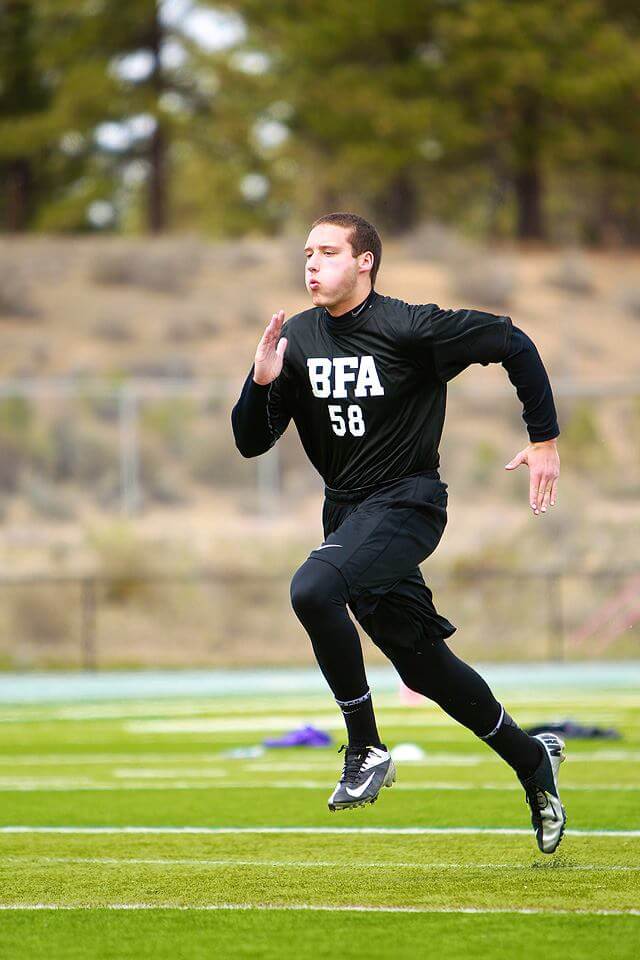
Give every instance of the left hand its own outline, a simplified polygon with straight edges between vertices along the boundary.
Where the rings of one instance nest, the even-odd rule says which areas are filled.
[[[549,505],[555,505],[557,498],[557,486],[560,469],[560,462],[555,439],[532,443],[521,451],[504,467],[508,470],[513,470],[523,463],[529,465],[530,477],[530,483],[529,500],[535,516],[546,512]]]

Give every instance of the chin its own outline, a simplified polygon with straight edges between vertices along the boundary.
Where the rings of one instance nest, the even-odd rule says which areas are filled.
[[[321,291],[317,290],[308,291],[310,295],[312,300],[315,305],[330,306],[331,304],[326,294]]]

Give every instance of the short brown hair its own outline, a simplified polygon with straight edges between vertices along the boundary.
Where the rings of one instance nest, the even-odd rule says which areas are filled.
[[[312,229],[321,223],[329,223],[352,229],[349,241],[351,245],[354,258],[369,250],[373,255],[373,264],[370,274],[372,288],[375,283],[381,260],[382,246],[379,235],[375,227],[363,218],[355,214],[343,212],[335,212],[319,218],[312,225]]]

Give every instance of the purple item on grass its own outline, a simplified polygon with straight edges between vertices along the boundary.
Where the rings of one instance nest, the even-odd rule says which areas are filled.
[[[306,746],[311,747],[321,747],[332,743],[332,737],[327,733],[311,725],[307,725],[285,734],[279,738],[268,738],[263,741],[264,746],[277,748],[288,747]]]

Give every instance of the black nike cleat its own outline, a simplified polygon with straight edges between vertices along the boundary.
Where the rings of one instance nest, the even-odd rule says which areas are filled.
[[[566,759],[564,751],[565,744],[558,736],[550,732],[538,734],[535,738],[543,745],[544,754],[539,765],[531,776],[525,779],[519,778],[525,790],[527,802],[531,811],[531,820],[536,836],[539,849],[544,853],[551,854],[556,850],[563,837],[566,821],[566,812],[560,800],[558,789],[558,775],[560,764]]]
[[[383,744],[379,747],[367,746],[360,748],[350,748],[343,745],[339,752],[345,751],[345,759],[341,777],[328,802],[329,810],[335,811],[364,805],[375,801],[382,786],[391,787],[396,778],[396,769],[390,754]]]

